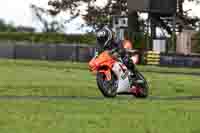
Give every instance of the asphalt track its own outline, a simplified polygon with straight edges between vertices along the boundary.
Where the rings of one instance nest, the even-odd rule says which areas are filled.
[[[172,97],[160,96],[149,96],[148,98],[144,99],[136,98],[132,96],[118,96],[115,98],[105,98],[102,96],[96,96],[98,97],[92,96],[0,96],[0,100],[40,100],[38,101],[43,100],[92,100],[96,101],[99,100],[142,100],[159,101],[189,101],[187,100],[194,101],[200,101],[200,96],[176,96]]]

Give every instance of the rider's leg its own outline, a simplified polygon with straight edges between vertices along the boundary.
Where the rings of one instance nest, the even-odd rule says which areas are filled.
[[[135,71],[135,65],[132,61],[130,57],[126,56],[123,58],[123,61],[126,66],[131,72],[133,75]]]
[[[143,80],[138,79],[138,77],[136,75],[136,67],[131,58],[127,58],[127,60],[126,65],[129,70],[130,70],[131,74],[132,84],[139,84],[143,83]]]

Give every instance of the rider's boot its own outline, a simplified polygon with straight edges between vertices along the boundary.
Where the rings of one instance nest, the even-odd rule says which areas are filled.
[[[140,95],[142,93],[142,89],[138,86],[135,86],[133,85],[130,90],[130,94],[131,93],[136,96]]]

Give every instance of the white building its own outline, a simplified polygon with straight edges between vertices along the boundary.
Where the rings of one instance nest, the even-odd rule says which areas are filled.
[[[116,37],[121,40],[125,39],[124,38],[124,34],[127,29],[128,31],[128,17],[126,16],[113,16],[113,30],[116,34]]]

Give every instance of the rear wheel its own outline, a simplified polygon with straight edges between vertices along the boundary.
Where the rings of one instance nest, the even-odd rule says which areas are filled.
[[[137,70],[135,72],[136,78],[137,80],[141,80],[144,82],[137,84],[137,88],[138,86],[141,90],[139,94],[135,96],[139,98],[144,98],[148,97],[148,93],[149,89],[148,83],[144,76]]]
[[[103,73],[98,72],[97,74],[96,81],[97,79],[97,84],[99,89],[105,98],[106,97],[111,98],[116,97],[117,93],[117,85],[115,76],[112,72],[111,75],[111,80],[107,81],[109,80],[106,80],[106,75]]]

